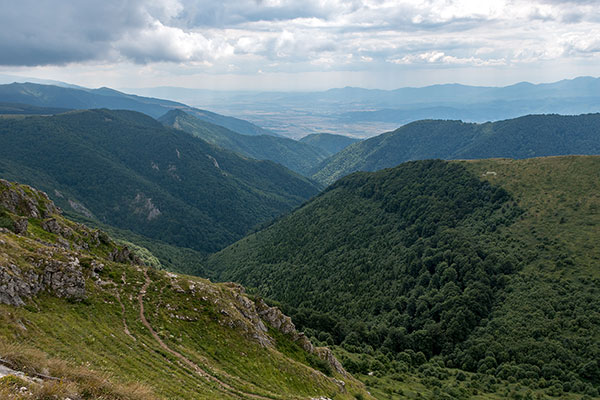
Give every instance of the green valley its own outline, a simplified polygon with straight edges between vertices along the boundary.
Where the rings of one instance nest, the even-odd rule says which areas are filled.
[[[73,112],[46,117],[8,118],[0,119],[0,173],[3,177],[36,186],[46,191],[62,208],[74,211],[91,219],[171,244],[191,248],[204,253],[217,250],[240,238],[254,227],[297,206],[318,192],[319,188],[312,182],[272,162],[251,160],[216,147],[179,130],[167,128],[148,116],[130,111],[91,110]]]
[[[312,146],[320,148],[326,151],[328,155],[332,155],[337,153],[345,148],[351,144],[352,144],[357,142],[361,140],[347,136],[323,133],[318,134],[311,134],[304,137],[300,139],[300,142],[312,145]]]
[[[325,151],[317,147],[287,138],[265,135],[256,135],[252,136],[239,134],[226,128],[203,121],[193,115],[180,110],[171,110],[158,120],[168,126],[182,130],[222,148],[230,150],[251,158],[261,160],[270,160],[278,163],[296,172],[305,175],[331,153]]]

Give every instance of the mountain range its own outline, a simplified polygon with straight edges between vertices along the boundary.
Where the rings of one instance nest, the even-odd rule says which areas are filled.
[[[108,88],[93,89],[29,83],[0,84],[0,98],[1,102],[28,104],[34,106],[73,109],[89,109],[100,108],[130,110],[144,113],[154,118],[158,118],[173,109],[182,109],[205,121],[226,127],[241,134],[252,135],[275,134],[246,121],[221,115],[205,110],[196,109],[181,103],[161,99],[142,97],[124,93]]]
[[[90,218],[155,239],[205,252],[212,252],[240,238],[253,227],[297,206],[318,192],[319,188],[313,183],[273,162],[251,160],[209,144],[184,132],[166,127],[146,115],[131,111],[113,111],[104,109],[77,111],[51,116],[0,119],[0,170],[3,177],[34,185],[48,192],[63,208],[75,211]]]
[[[300,138],[309,134],[328,132],[363,138],[373,136],[411,122],[424,119],[452,119],[480,123],[514,118],[529,114],[546,114],[553,113],[571,115],[600,112],[600,78],[588,77],[579,77],[551,83],[534,84],[523,82],[503,87],[472,86],[457,84],[444,84],[421,87],[409,87],[387,90],[352,87],[336,88],[319,92],[223,92],[165,87],[144,89],[129,89],[133,93],[142,94],[174,99],[230,115],[236,115],[288,137]]]
[[[410,123],[397,129],[351,145],[325,160],[313,171],[312,178],[325,184],[333,183],[337,179],[355,171],[372,171],[395,166],[406,161],[435,158],[446,159],[474,159],[507,157],[512,158],[524,158],[576,154],[600,154],[600,113],[575,116],[545,115],[531,115],[509,120],[480,124],[457,121],[427,120]]]

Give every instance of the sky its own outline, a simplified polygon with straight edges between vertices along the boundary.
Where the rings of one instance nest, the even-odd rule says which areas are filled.
[[[534,83],[549,82],[585,75],[598,77],[600,69],[600,0],[592,0],[301,0],[0,0],[0,73],[58,80],[90,87],[135,88],[169,86],[221,90],[323,90],[334,87],[352,86],[387,89],[445,83],[499,86],[525,81]]]

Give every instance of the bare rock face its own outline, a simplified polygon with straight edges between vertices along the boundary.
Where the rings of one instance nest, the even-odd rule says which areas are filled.
[[[131,264],[144,265],[141,259],[131,252],[127,246],[123,246],[122,248],[114,248],[112,252],[109,255],[109,260],[120,263],[127,263]]]
[[[50,259],[46,259],[40,263],[43,270],[41,274],[32,269],[24,271],[17,266],[13,264],[6,266],[0,265],[0,303],[17,306],[21,306],[25,304],[25,300],[34,296],[43,290],[47,290],[59,297],[80,300],[85,298],[85,280],[78,258],[74,258],[67,262]]]
[[[325,361],[329,363],[334,370],[344,376],[347,376],[347,372],[345,370],[342,365],[333,354],[330,348],[324,347],[315,348],[315,354],[320,358]]]

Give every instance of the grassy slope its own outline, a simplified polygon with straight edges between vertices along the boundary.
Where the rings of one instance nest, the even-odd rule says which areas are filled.
[[[65,371],[81,366],[99,376],[108,376],[116,383],[141,383],[159,398],[181,399],[252,398],[290,399],[323,396],[339,399],[352,399],[354,394],[367,395],[358,383],[351,378],[345,378],[336,373],[330,378],[306,365],[307,355],[286,335],[274,333],[275,347],[264,347],[252,338],[252,327],[235,305],[238,291],[234,286],[213,283],[199,278],[177,275],[133,265],[111,262],[106,257],[114,245],[109,243],[91,247],[91,251],[72,251],[53,246],[60,238],[40,228],[41,220],[30,218],[28,234],[24,236],[0,231],[0,265],[16,264],[22,269],[39,269],[32,260],[79,258],[83,267],[86,283],[87,299],[78,302],[58,298],[44,291],[21,307],[0,305],[0,358],[17,360],[17,364],[42,373],[71,379]],[[191,368],[160,345],[140,319],[139,295],[143,295],[144,315],[165,344],[214,378],[208,379],[198,375]],[[137,396],[120,396],[108,391],[103,399],[154,399],[151,394]],[[104,269],[99,273],[100,283],[91,276],[91,266],[94,261],[104,263]],[[46,356],[66,361],[59,370],[55,363],[38,363]],[[82,232],[87,230],[55,215],[60,223]],[[35,360],[27,359],[32,349],[43,352]],[[345,380],[346,390],[342,391],[332,377]],[[96,392],[83,398],[100,398]],[[79,391],[89,389],[84,381]],[[143,282],[148,282],[146,293]]]

